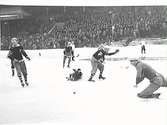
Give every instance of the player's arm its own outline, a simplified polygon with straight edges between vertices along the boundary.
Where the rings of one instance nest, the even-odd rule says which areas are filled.
[[[65,46],[63,53],[65,56],[66,54],[66,50],[67,48]]]
[[[119,52],[119,49],[116,49],[115,52],[110,53],[106,53],[105,55],[109,55],[110,56],[115,54]]]
[[[137,72],[136,79],[136,85],[138,85],[142,80],[143,82],[142,71],[142,67],[139,63],[136,67]]]
[[[13,61],[15,60],[11,59],[11,65],[12,75],[13,77],[15,73],[14,70],[14,62]]]
[[[11,49],[10,49],[7,55],[7,58],[11,59],[12,61],[14,57],[13,58],[13,53]]]
[[[30,60],[29,56],[27,54],[21,45],[21,52],[26,59]]]

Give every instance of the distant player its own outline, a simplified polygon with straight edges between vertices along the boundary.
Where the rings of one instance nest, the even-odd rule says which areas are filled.
[[[73,55],[76,55],[74,54],[75,50],[75,44],[73,40],[71,43],[71,44],[73,52]],[[74,56],[72,56],[72,60],[75,61],[74,58]]]
[[[63,64],[63,68],[64,68],[66,60],[67,58],[68,60],[68,64],[67,66],[69,69],[70,65],[71,59],[74,58],[74,53],[72,47],[71,42],[68,42],[63,52],[64,53]]]
[[[104,64],[103,63],[105,59],[105,55],[106,55],[110,56],[115,54],[119,52],[118,48],[115,52],[109,53],[108,54],[109,48],[105,47],[102,45],[101,45],[98,50],[94,53],[91,59],[91,63],[92,67],[90,79],[89,77],[88,81],[95,81],[93,80],[92,79],[95,74],[98,68],[100,70],[99,79],[104,79],[106,78],[102,76],[104,68]]]
[[[154,94],[155,91],[161,87],[167,87],[167,80],[164,78],[165,77],[156,71],[150,66],[149,65],[142,62],[136,59],[132,59],[131,61],[130,59],[130,63],[135,67],[137,71],[136,82],[136,88],[138,84],[144,80],[144,78],[146,78],[150,81],[150,85],[142,91],[143,92],[138,93],[138,97],[145,98],[156,98],[154,97],[158,98],[160,94],[161,93],[158,93]]]
[[[82,74],[83,74],[80,68],[76,69],[73,69],[74,72],[69,75],[69,77],[67,77],[67,80],[74,81],[80,80],[82,78]]]
[[[141,44],[141,54],[145,54],[146,52],[146,45],[145,41],[142,41]]]
[[[11,44],[12,44],[8,54],[8,58],[11,59],[12,68],[13,70],[15,66],[17,73],[17,75],[21,83],[22,87],[26,86],[25,85],[26,83],[27,87],[29,85],[27,81],[27,72],[26,65],[23,59],[23,55],[26,59],[30,60],[30,59],[24,50],[22,46],[18,43],[18,39],[16,38],[12,38],[11,40]],[[22,75],[23,75],[25,82],[25,84],[24,84],[22,79]]]

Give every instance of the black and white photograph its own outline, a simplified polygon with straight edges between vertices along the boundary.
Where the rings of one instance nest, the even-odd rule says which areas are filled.
[[[0,125],[167,125],[167,23],[167,5],[165,0],[153,1],[147,2],[143,0],[139,1],[121,0],[116,1],[112,0],[97,1],[79,0],[65,1],[67,0],[57,1],[48,1],[44,0],[40,1],[31,1],[19,0],[13,1],[5,0],[1,0],[0,5],[0,101]]]

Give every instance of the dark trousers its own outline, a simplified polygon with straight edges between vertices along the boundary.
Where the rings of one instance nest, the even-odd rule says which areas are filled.
[[[158,74],[158,75],[154,77],[154,78],[150,80],[150,83],[148,87],[143,90],[143,91],[138,94],[139,97],[144,97],[142,98],[149,97],[151,95],[157,90],[161,87],[167,87],[167,83],[164,77],[160,74]]]
[[[145,55],[146,51],[145,45],[142,45],[141,48],[141,53],[143,54],[144,53]]]
[[[21,81],[22,83],[22,79],[21,76],[23,75],[26,82],[27,80],[27,70],[26,65],[24,61],[15,61],[14,59],[14,65],[16,69],[17,75]]]

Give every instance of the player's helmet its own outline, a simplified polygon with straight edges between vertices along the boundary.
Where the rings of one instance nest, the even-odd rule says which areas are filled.
[[[110,48],[107,46],[105,46],[104,49],[105,52],[108,52]]]
[[[67,46],[71,46],[71,42],[69,42],[68,41]]]
[[[107,52],[109,51],[109,47],[108,46],[104,46],[103,44],[99,46],[98,50],[102,50],[101,49],[105,51],[106,52]]]
[[[18,43],[18,39],[14,37],[14,38],[11,39],[11,43],[13,44],[17,44]]]
[[[102,44],[98,47],[98,51],[99,50],[103,49],[104,51],[104,45]]]

